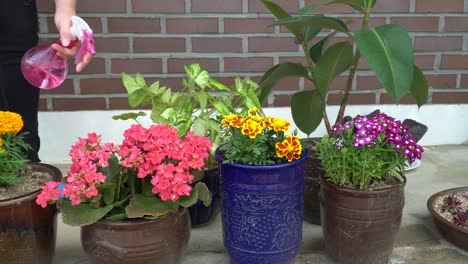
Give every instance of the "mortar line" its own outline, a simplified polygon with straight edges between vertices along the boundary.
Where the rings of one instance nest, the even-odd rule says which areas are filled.
[[[410,0],[409,7],[409,12],[411,13],[415,13],[415,10],[416,0]]]

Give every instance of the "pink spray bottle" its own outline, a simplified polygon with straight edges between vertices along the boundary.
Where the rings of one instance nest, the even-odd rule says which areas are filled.
[[[50,46],[55,43],[61,45],[60,39],[52,43],[39,45],[29,50],[23,57],[21,66],[22,72],[26,80],[34,86],[43,89],[52,89],[58,87],[65,79],[68,73],[68,64],[67,60],[59,56],[57,51]],[[72,40],[68,47],[72,47],[76,44],[78,40],[81,41],[81,46],[75,59],[74,63],[77,64],[81,62],[87,52],[94,56],[96,52],[94,45],[94,39],[93,32],[87,23],[79,17],[74,16],[70,19],[72,20],[72,25],[70,29]]]

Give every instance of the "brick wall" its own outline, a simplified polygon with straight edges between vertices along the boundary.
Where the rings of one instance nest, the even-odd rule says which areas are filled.
[[[94,30],[98,53],[90,66],[81,74],[72,73],[60,88],[43,92],[41,98],[41,111],[128,109],[125,90],[120,81],[120,72],[134,73],[142,72],[149,82],[160,80],[163,85],[180,89],[184,64],[198,62],[225,83],[230,84],[235,76],[247,77],[256,80],[273,64],[286,61],[302,62],[301,52],[291,36],[283,30],[267,26],[274,21],[259,0],[78,0],[78,14],[86,19]],[[457,103],[468,103],[468,0],[379,0],[371,22],[373,26],[391,22],[401,24],[409,30],[414,41],[417,65],[423,69],[431,86],[429,102],[434,104]],[[363,60],[360,66],[350,99],[350,104],[385,104],[394,102],[383,91]],[[53,18],[54,0],[37,0],[40,14],[41,41],[49,41],[57,36]],[[302,79],[287,79],[282,82],[268,101],[270,106],[288,106],[290,95],[294,91],[305,87]],[[331,5],[319,10],[342,18],[352,19],[358,15],[350,8]],[[340,77],[334,83],[328,100],[329,104],[338,104],[340,97],[338,90],[344,86],[344,77]],[[291,11],[317,0],[277,0]],[[355,19],[350,27],[355,30],[360,24],[360,19]],[[412,103],[411,98],[405,98],[402,103]]]

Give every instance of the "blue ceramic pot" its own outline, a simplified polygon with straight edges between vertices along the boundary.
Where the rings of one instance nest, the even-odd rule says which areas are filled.
[[[190,214],[191,224],[193,228],[205,226],[213,221],[219,213],[221,205],[219,190],[219,167],[214,169],[204,171],[204,177],[201,182],[205,183],[212,194],[212,200],[211,204],[207,207],[200,201],[188,208]],[[197,183],[195,182],[193,186]]]
[[[221,204],[224,244],[233,264],[280,264],[293,263],[298,254],[302,239],[303,197],[304,181],[304,162],[308,155],[308,150],[301,159],[293,162],[274,165],[250,165],[223,163],[224,159],[218,149],[216,157],[220,163]]]

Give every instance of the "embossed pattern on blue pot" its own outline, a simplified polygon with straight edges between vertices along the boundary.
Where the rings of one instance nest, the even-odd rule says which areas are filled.
[[[298,254],[302,239],[303,196],[304,180],[304,163],[307,153],[300,160],[285,164],[266,166],[252,166],[237,164],[221,164],[221,172],[220,177],[221,185],[222,212],[224,244],[231,258],[231,263],[246,264],[275,264],[292,263]],[[218,155],[218,160],[223,161],[222,157]]]

